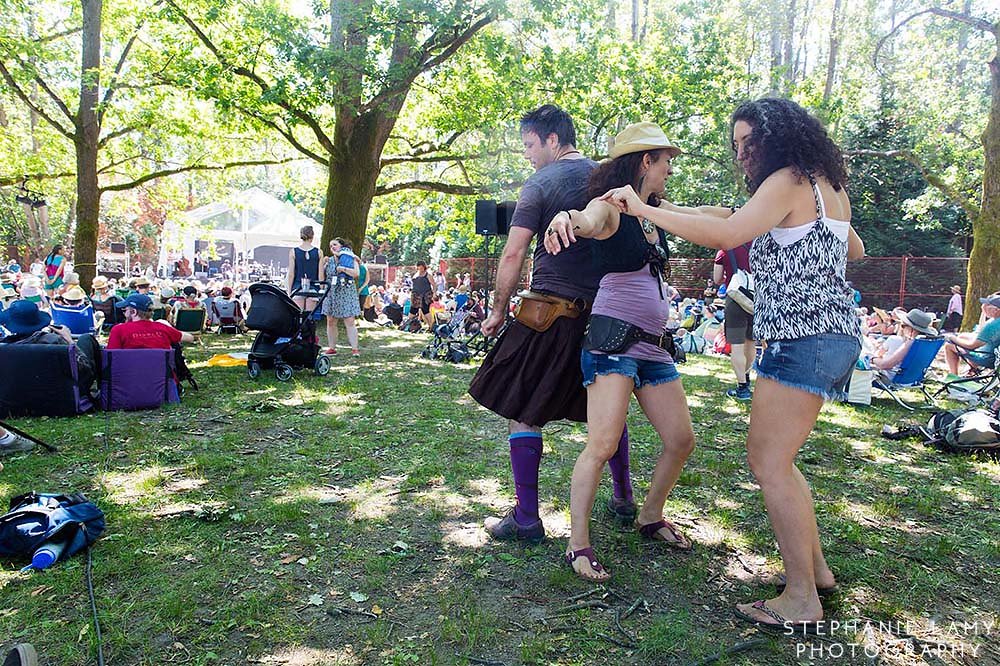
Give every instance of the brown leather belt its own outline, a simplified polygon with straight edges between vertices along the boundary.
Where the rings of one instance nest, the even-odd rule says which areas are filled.
[[[520,302],[515,309],[514,314],[516,320],[535,331],[542,332],[548,330],[556,319],[563,317],[574,319],[579,317],[587,307],[586,303],[581,300],[571,300],[547,294],[524,290],[517,294],[520,298]]]

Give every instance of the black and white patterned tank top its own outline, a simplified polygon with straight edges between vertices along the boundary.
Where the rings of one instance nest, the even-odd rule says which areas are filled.
[[[817,220],[806,225],[812,228],[775,229],[753,240],[750,253],[750,262],[754,269],[755,287],[754,337],[758,340],[786,340],[827,333],[837,333],[857,337],[861,335],[859,320],[855,312],[853,292],[845,277],[847,255],[846,222],[826,217],[821,195],[814,178],[810,176],[817,207]],[[784,231],[801,237],[787,245],[778,241]]]

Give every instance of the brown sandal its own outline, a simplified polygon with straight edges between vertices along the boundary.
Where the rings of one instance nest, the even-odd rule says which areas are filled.
[[[655,541],[659,541],[670,547],[685,551],[691,550],[692,546],[691,542],[683,535],[673,523],[665,519],[662,519],[656,522],[643,525],[638,525],[638,531],[644,538]],[[659,536],[659,531],[666,528],[673,537],[672,541]]]
[[[610,573],[597,561],[595,556],[591,547],[581,549],[568,551],[565,555],[565,560],[577,576],[590,582],[606,582],[610,577]],[[598,574],[604,573],[606,575],[602,577],[591,576],[576,570],[573,565],[578,558],[586,557],[593,571]]]

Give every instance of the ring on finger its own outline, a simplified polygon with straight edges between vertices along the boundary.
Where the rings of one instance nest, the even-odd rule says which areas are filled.
[[[556,231],[554,228],[550,227],[549,227],[546,232],[546,235],[551,235],[556,233]]]

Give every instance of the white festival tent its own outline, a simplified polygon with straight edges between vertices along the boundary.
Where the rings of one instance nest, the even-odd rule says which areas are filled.
[[[241,256],[248,261],[273,262],[276,267],[287,265],[288,249],[300,244],[300,229],[304,226],[313,226],[315,243],[319,243],[323,227],[287,202],[280,200],[256,187],[235,194],[225,201],[208,204],[181,214],[180,220],[168,220],[163,227],[159,265],[168,272],[182,256],[193,262],[196,251],[200,249],[205,259],[227,259],[235,265]]]

